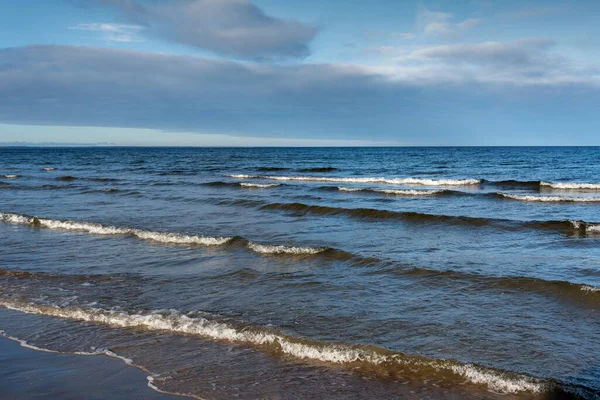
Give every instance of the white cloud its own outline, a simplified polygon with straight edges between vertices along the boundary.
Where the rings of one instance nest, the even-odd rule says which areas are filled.
[[[469,44],[458,44],[431,46],[406,51],[400,48],[387,47],[378,49],[380,53],[392,59],[396,66],[395,74],[397,78],[405,79],[409,76],[415,79],[438,82],[443,81],[463,82],[468,81],[495,83],[507,83],[523,85],[534,84],[550,84],[581,83],[598,84],[600,71],[597,67],[581,65],[552,51],[555,45],[555,41],[545,38],[530,38],[507,42],[488,42]]]
[[[430,11],[426,9],[421,10],[417,16],[417,23],[419,30],[428,36],[442,37],[448,39],[458,39],[466,31],[475,27],[483,23],[483,19],[477,18],[471,18],[456,22],[453,22],[454,18],[453,14],[444,12]]]
[[[139,25],[135,25],[106,23],[82,23],[69,27],[69,29],[100,32],[105,40],[117,42],[140,42],[144,40],[139,37],[139,33],[145,28]]]

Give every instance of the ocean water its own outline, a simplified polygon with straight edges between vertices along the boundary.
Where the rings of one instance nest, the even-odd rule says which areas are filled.
[[[598,398],[600,394],[600,148],[265,148],[213,149],[185,148],[0,148],[0,328],[6,336],[38,349],[81,354],[108,354],[147,371],[151,388],[206,399],[511,399]]]

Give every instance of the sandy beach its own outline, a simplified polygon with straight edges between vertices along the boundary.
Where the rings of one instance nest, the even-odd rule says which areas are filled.
[[[142,371],[127,365],[119,359],[103,356],[84,356],[43,352],[22,347],[18,342],[4,338],[0,338],[0,399],[5,400],[53,399],[142,399],[146,400],[183,398],[159,393],[148,387],[146,374]]]

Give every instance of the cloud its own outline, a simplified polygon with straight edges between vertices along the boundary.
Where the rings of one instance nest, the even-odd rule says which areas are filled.
[[[117,42],[139,42],[144,41],[139,37],[139,33],[145,28],[143,26],[122,24],[102,23],[82,23],[69,27],[69,29],[78,30],[101,32],[105,40]]]
[[[505,83],[525,85],[532,84],[558,84],[569,83],[598,84],[600,71],[597,67],[580,65],[552,52],[556,42],[545,38],[531,38],[507,42],[489,42],[470,44],[456,44],[425,47],[410,51],[391,47],[380,48],[379,53],[393,58],[400,71],[413,71],[413,76],[437,80],[455,81],[475,81],[491,83]]]
[[[146,32],[161,38],[224,55],[250,59],[274,59],[303,57],[309,54],[309,44],[317,33],[317,28],[292,20],[272,17],[248,0],[170,0],[148,4],[130,0],[94,0],[101,4],[115,8],[133,23],[146,27]]]
[[[510,82],[498,84],[442,74],[443,68],[402,67],[380,68],[334,64],[269,65],[123,50],[68,46],[33,46],[0,50],[0,122],[14,124],[88,126],[160,129],[170,131],[221,133],[240,136],[390,140],[423,144],[459,144],[465,135],[498,134],[504,139],[513,132],[523,134],[523,129],[556,130],[583,133],[600,129],[593,105],[600,101],[600,90],[591,84],[593,77],[577,82],[552,81],[553,72],[543,81]],[[445,65],[460,54],[480,66],[487,66],[495,59],[502,59],[502,65],[509,65],[508,56],[489,50],[482,57],[480,49],[452,48],[413,54],[413,59]],[[530,61],[517,59],[517,64],[527,65]]]
[[[426,9],[422,9],[417,16],[417,24],[420,31],[429,36],[441,37],[447,39],[456,39],[461,37],[464,32],[477,26],[483,23],[484,19],[475,18],[471,18],[458,22],[453,22],[454,17],[451,13],[432,11]]]

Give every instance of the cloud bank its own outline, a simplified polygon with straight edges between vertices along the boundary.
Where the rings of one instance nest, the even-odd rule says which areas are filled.
[[[573,130],[574,134],[597,131],[600,127],[593,105],[600,101],[600,90],[587,84],[549,83],[545,85],[507,84],[496,85],[474,81],[450,81],[396,74],[364,67],[329,64],[278,66],[141,52],[87,47],[63,46],[33,46],[0,50],[0,122],[16,124],[122,127],[269,137],[347,139],[400,140],[407,143],[440,144],[450,137],[455,144],[470,135],[495,134],[500,138],[530,130],[555,132],[561,128]],[[445,52],[434,52],[426,57],[451,57]]]

